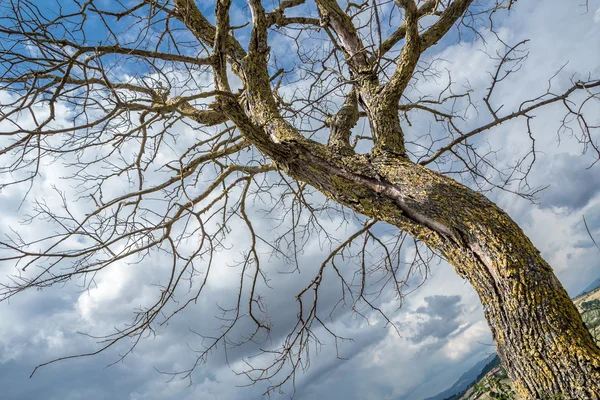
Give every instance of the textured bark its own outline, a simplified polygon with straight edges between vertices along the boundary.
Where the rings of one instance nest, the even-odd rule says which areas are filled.
[[[321,14],[336,32],[350,64],[354,67],[357,102],[350,96],[341,111],[327,121],[332,133],[329,146],[306,139],[281,115],[271,89],[267,65],[268,45],[268,21],[259,0],[250,0],[254,29],[243,68],[247,100],[246,109],[230,98],[221,98],[221,109],[251,143],[292,178],[308,183],[329,197],[361,214],[389,223],[412,235],[445,257],[462,277],[470,282],[479,295],[501,359],[522,398],[535,399],[550,395],[559,395],[569,399],[600,399],[600,353],[570,298],[538,251],[514,221],[491,201],[448,177],[414,163],[406,157],[398,113],[398,102],[412,75],[421,52],[442,37],[473,0],[454,1],[432,27],[420,37],[418,31],[419,12],[413,0],[397,0],[406,12],[406,42],[398,61],[398,67],[388,83],[380,84],[376,75],[365,68],[356,35],[333,1],[323,0],[317,2]],[[355,154],[347,144],[358,113],[359,102],[369,121],[375,142],[374,150],[368,155]]]
[[[346,154],[308,140],[298,137],[278,142],[258,140],[254,143],[292,177],[310,184],[334,200],[360,213],[392,224],[414,236],[447,258],[459,275],[467,279],[478,293],[502,361],[522,398],[533,399],[559,394],[569,399],[600,399],[600,353],[570,298],[538,251],[514,221],[503,211],[485,197],[451,179],[412,162],[404,157]],[[260,137],[260,128],[238,115],[232,115],[252,140]]]
[[[298,179],[308,182],[339,202],[361,213],[390,223],[410,233],[444,255],[455,268],[457,272],[471,283],[478,293],[502,361],[522,398],[538,398],[546,394],[560,394],[569,399],[600,399],[600,353],[574,305],[546,262],[515,222],[502,210],[483,196],[442,175],[418,166],[403,158],[371,160],[364,156],[336,157],[332,154],[317,155],[300,147],[296,157],[288,165],[288,172]]]

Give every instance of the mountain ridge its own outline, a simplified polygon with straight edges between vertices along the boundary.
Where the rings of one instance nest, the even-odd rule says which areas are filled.
[[[485,359],[479,362],[473,367],[462,375],[451,387],[433,396],[422,400],[459,400],[465,394],[468,389],[478,383],[491,368],[482,375],[482,372],[488,364],[492,364],[491,361],[487,364],[480,368],[480,372],[471,378],[471,381],[466,383],[463,381],[467,374],[472,375],[474,371],[483,361],[497,359],[497,366],[501,365],[498,357],[495,353]],[[578,295],[572,300],[578,307],[582,313],[581,304],[585,299],[600,297],[600,278],[598,278],[589,285]],[[598,325],[588,326],[591,329]],[[590,323],[584,318],[586,324]],[[600,320],[595,322],[600,325]],[[462,389],[456,391],[460,386]],[[494,359],[491,358],[493,355]]]
[[[458,394],[462,393],[469,388],[471,384],[477,381],[477,379],[487,365],[491,363],[497,356],[495,353],[490,355],[478,362],[471,368],[461,375],[457,381],[449,388],[431,397],[427,398],[423,400],[445,400],[454,398]]]

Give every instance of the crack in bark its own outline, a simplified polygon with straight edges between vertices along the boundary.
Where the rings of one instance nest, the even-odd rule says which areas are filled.
[[[291,176],[299,172],[297,178],[308,182],[359,212],[366,213],[360,199],[354,199],[349,195],[360,188],[373,192],[376,196],[360,191],[362,196],[374,198],[375,204],[385,205],[385,198],[392,201],[409,224],[415,226],[412,233],[425,227],[441,239],[442,252],[458,271],[464,262],[464,277],[474,285],[486,309],[486,316],[498,345],[499,354],[506,365],[513,365],[511,377],[516,383],[517,390],[526,398],[542,393],[561,393],[576,399],[598,399],[595,390],[599,382],[598,351],[587,331],[581,331],[575,320],[580,314],[572,314],[573,305],[567,295],[558,296],[562,290],[551,270],[517,225],[502,211],[486,199],[475,200],[464,207],[483,206],[498,214],[499,220],[488,226],[482,221],[468,230],[461,227],[462,222],[455,226],[451,218],[442,222],[433,215],[426,214],[431,206],[403,191],[403,186],[388,181],[378,173],[378,167],[365,157],[315,154],[304,143],[294,142],[290,151],[298,155],[287,164]],[[334,184],[337,178],[350,184],[346,193]],[[307,176],[301,163],[309,164],[319,171]],[[351,159],[358,160],[354,166],[346,168],[344,163]],[[482,237],[487,237],[485,249],[480,243]],[[570,351],[571,341],[575,341],[579,344]],[[560,302],[560,308],[548,302]],[[541,372],[534,379],[532,371]],[[441,188],[430,187],[432,193]],[[478,216],[470,215],[471,220],[477,220]],[[500,240],[495,245],[489,244],[495,240]],[[464,188],[466,196],[471,194]],[[589,346],[590,354],[584,349]],[[393,216],[387,221],[393,223]],[[555,293],[557,298],[549,299]],[[505,235],[506,244],[501,240]],[[279,145],[291,145],[285,142]]]

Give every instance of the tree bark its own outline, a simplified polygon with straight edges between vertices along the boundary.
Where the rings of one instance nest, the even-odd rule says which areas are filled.
[[[573,303],[547,263],[516,223],[502,210],[484,196],[471,190],[448,177],[414,163],[405,156],[403,140],[397,113],[398,101],[419,54],[408,46],[390,83],[380,87],[371,75],[367,74],[365,82],[358,81],[361,103],[370,121],[375,144],[373,151],[367,155],[356,154],[347,146],[327,146],[305,138],[281,116],[271,90],[267,64],[267,24],[260,1],[252,1],[254,27],[243,69],[248,103],[245,109],[231,99],[221,98],[222,111],[235,123],[246,139],[294,179],[308,183],[337,202],[365,215],[391,224],[412,235],[446,258],[459,274],[470,282],[479,295],[501,359],[520,396],[525,399],[535,399],[558,394],[568,399],[600,399],[600,353]],[[337,133],[336,138],[350,138],[350,132]],[[471,0],[455,2],[466,8]]]
[[[453,265],[457,272],[471,283],[479,295],[501,359],[520,396],[526,399],[558,394],[570,399],[600,399],[600,353],[573,303],[547,263],[516,223],[503,211],[485,197],[440,174],[416,165],[404,158],[370,160],[362,155],[336,159],[333,155],[323,158],[308,153],[310,171],[305,163],[289,163],[289,174],[306,181],[341,203],[361,213],[390,223],[410,233],[444,256]]]
[[[568,399],[600,399],[600,353],[573,303],[548,264],[517,224],[502,210],[484,196],[443,175],[416,164],[404,157],[392,155],[360,155],[349,152],[345,153],[298,136],[280,134],[284,140],[270,141],[258,133],[262,130],[248,121],[233,116],[247,137],[292,177],[312,185],[327,196],[359,213],[387,222],[407,232],[444,256],[461,276],[468,280],[478,293],[500,357],[519,395],[526,400],[555,395]]]

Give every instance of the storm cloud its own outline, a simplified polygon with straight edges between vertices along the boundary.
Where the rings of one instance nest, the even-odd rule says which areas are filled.
[[[274,325],[271,337],[258,344],[238,348],[226,355],[219,348],[191,375],[192,380],[178,380],[156,371],[179,371],[192,365],[203,341],[194,332],[212,335],[219,328],[218,307],[228,305],[234,295],[240,272],[230,266],[239,254],[219,258],[218,278],[199,302],[156,331],[156,336],[146,338],[122,361],[106,369],[130,348],[126,342],[100,356],[65,361],[44,367],[29,380],[34,365],[59,357],[98,349],[98,341],[77,333],[102,334],[129,319],[135,309],[156,295],[161,258],[146,260],[145,264],[117,266],[87,291],[76,285],[22,294],[0,305],[0,381],[3,398],[35,400],[62,399],[107,399],[158,400],[171,398],[236,400],[261,398],[266,385],[247,386],[248,380],[231,372],[262,347],[276,343],[296,319],[296,304],[292,294],[305,285],[326,254],[317,241],[310,242],[301,256],[302,272],[298,274],[276,274],[288,267],[273,257],[266,268],[277,278],[266,300]],[[401,329],[397,332],[374,314],[362,319],[345,308],[333,317],[332,326],[338,335],[354,339],[337,343],[319,330],[324,345],[311,354],[311,367],[296,381],[296,399],[389,399],[420,400],[450,386],[464,371],[493,351],[493,343],[476,293],[445,263],[432,265],[428,282],[405,300],[404,307],[397,311],[397,303],[383,299],[381,304]],[[583,228],[581,216],[585,215],[592,233],[600,234],[600,164],[589,168],[593,159],[589,153],[582,157],[580,144],[566,135],[558,147],[555,134],[561,119],[551,111],[536,114],[536,144],[540,156],[531,176],[534,183],[551,185],[539,195],[538,206],[504,191],[490,194],[524,229],[572,295],[600,276],[600,257]],[[600,66],[600,53],[591,51],[600,41],[600,6],[597,1],[589,3],[599,8],[586,14],[573,3],[562,0],[542,2],[517,2],[514,16],[498,23],[502,34],[514,41],[531,37],[530,61],[515,77],[504,82],[506,93],[516,97],[545,92],[548,79],[566,62],[586,73]],[[482,67],[493,68],[494,62],[481,55],[482,41],[434,47],[431,56],[446,59],[454,78],[485,83],[490,77]],[[11,232],[27,209],[27,204],[21,206],[22,193],[4,189],[0,194],[0,235]],[[509,128],[496,130],[484,139],[509,153],[530,146],[529,138],[521,132]],[[323,292],[323,307],[332,306],[339,298],[339,286],[333,285]],[[62,172],[55,166],[46,166],[43,173],[50,183],[65,184],[58,179]],[[50,191],[35,193],[55,206],[61,202]],[[257,216],[259,228],[269,231],[269,221]],[[33,224],[22,229],[33,231],[44,228]],[[572,73],[566,70],[561,79],[569,79]],[[341,221],[330,221],[332,226],[339,226]],[[512,98],[506,96],[507,109]],[[3,268],[3,276],[11,273]]]
[[[416,327],[417,333],[410,339],[416,343],[421,343],[429,338],[433,338],[437,339],[446,338],[460,327],[461,323],[459,318],[463,312],[463,307],[461,304],[461,296],[457,295],[448,296],[444,295],[429,296],[424,298],[426,305],[417,308],[415,312],[427,316],[425,321],[419,322]]]

